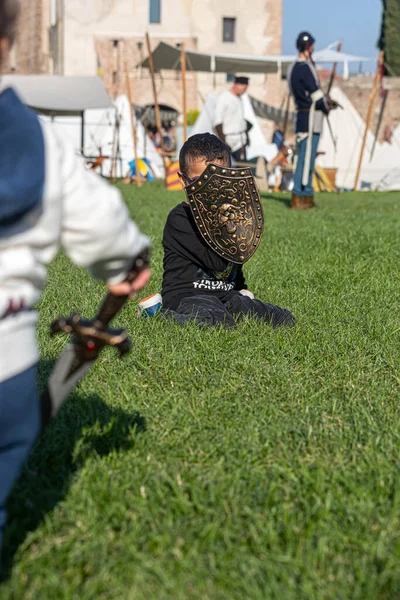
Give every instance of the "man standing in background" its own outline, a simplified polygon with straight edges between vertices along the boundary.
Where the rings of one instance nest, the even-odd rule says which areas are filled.
[[[320,135],[322,131],[323,117],[329,114],[329,110],[337,107],[336,103],[329,99],[325,99],[324,93],[320,88],[317,72],[312,57],[315,40],[309,32],[301,32],[297,39],[296,44],[299,54],[297,61],[292,65],[288,73],[288,81],[290,92],[294,98],[297,107],[296,130],[296,155],[297,159],[294,176],[294,184],[292,196],[291,207],[295,209],[307,209],[315,206],[312,182],[317,151]]]
[[[241,97],[248,90],[249,78],[244,76],[236,76],[234,80],[234,84],[230,90],[222,93],[218,98],[214,123],[215,130],[218,137],[229,146],[233,158],[237,161],[246,161],[246,148],[249,144],[249,132],[252,126],[249,122],[245,120],[243,103]]]

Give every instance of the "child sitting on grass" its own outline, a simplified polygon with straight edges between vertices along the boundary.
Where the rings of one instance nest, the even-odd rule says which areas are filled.
[[[164,260],[163,266],[162,309],[163,318],[171,318],[183,324],[192,319],[201,324],[235,326],[234,318],[241,318],[251,316],[266,322],[274,327],[295,325],[295,318],[289,310],[255,299],[253,294],[248,291],[241,264],[235,264],[217,254],[204,240],[197,227],[188,202],[184,201],[178,205],[169,213],[163,234]],[[229,168],[231,164],[229,147],[214,135],[206,133],[191,136],[182,147],[179,158],[180,168],[179,176],[187,191],[203,173],[209,163]],[[158,303],[161,308],[161,297],[157,295],[144,301],[144,307]]]

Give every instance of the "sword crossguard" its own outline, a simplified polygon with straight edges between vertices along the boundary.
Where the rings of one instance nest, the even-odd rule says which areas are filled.
[[[95,360],[106,345],[117,349],[121,357],[131,350],[131,344],[125,329],[109,329],[109,323],[121,309],[130,296],[117,296],[109,292],[106,296],[95,318],[91,320],[83,319],[76,313],[72,313],[69,318],[61,317],[55,320],[50,326],[51,336],[60,333],[70,334],[75,349],[76,359],[76,365]],[[145,249],[142,253],[137,256],[125,281],[133,282],[139,273],[149,266],[149,250]]]
[[[51,334],[56,335],[60,333],[65,333],[71,335],[76,351],[82,361],[95,360],[101,351],[106,346],[110,346],[117,349],[121,357],[131,350],[131,343],[125,330],[123,329],[116,329],[104,328],[100,321],[82,319],[77,313],[73,313],[69,318],[61,317],[55,320],[51,326]]]

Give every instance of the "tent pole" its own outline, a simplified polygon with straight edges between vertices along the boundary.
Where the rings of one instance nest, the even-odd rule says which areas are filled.
[[[186,66],[186,56],[185,45],[182,41],[181,48],[181,69],[182,85],[183,101],[182,99],[183,105],[183,129],[184,137],[183,141],[186,142],[187,138],[187,99],[186,76],[187,71]]]
[[[210,69],[213,75],[213,89],[217,88],[216,87],[216,62],[215,55],[211,55],[210,60]]]
[[[127,93],[129,102],[131,117],[131,123],[133,140],[133,144],[135,165],[135,176],[137,187],[140,188],[142,183],[140,174],[139,170],[138,159],[137,134],[137,125],[135,112],[133,104],[127,62],[125,62],[125,69],[126,79]]]
[[[150,39],[148,32],[146,32],[146,40],[148,53],[148,57],[152,84],[154,103],[156,122],[157,129],[160,136],[160,142],[161,152],[163,163],[165,175],[165,185],[167,185],[167,173],[168,171],[166,161],[165,149],[164,142],[161,129],[162,127],[159,106],[158,102],[156,86],[155,81],[155,76],[154,63],[152,54],[151,50]]]
[[[186,55],[185,44],[186,43],[182,42],[181,47],[181,66],[182,88],[182,99],[183,121],[183,141],[186,142],[187,138],[187,109],[186,86]]]
[[[289,91],[287,96],[286,103],[286,107],[283,125],[283,133],[282,146],[284,145],[288,127],[289,116],[290,108],[291,95]]]
[[[112,181],[116,180],[115,179],[116,171],[116,165],[117,157],[116,159],[117,147],[117,133],[118,123],[119,117],[117,108],[115,106],[115,120],[113,136],[112,151],[112,156],[111,171],[110,176]]]
[[[141,122],[143,127],[144,135],[144,159],[147,159],[147,136],[148,134],[146,128],[145,128],[143,123]]]
[[[116,181],[118,178],[118,172],[117,168],[119,162],[120,172],[120,176],[122,179],[123,175],[123,166],[122,162],[120,141],[121,123],[121,118],[119,121],[118,130],[117,141],[116,168]]]
[[[380,74],[384,60],[384,51],[380,51],[379,58],[372,91],[370,98],[370,102],[366,121],[366,125],[363,138],[355,181],[353,191],[356,191],[358,187],[361,169],[364,151],[365,150],[366,140],[372,116],[373,108],[377,90],[379,74]]]
[[[85,118],[84,111],[82,111],[81,114],[81,152],[82,156],[84,156],[85,136]]]

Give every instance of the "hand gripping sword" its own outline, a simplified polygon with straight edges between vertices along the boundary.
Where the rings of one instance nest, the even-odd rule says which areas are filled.
[[[121,309],[129,297],[125,295],[117,296],[109,292],[103,302],[96,317],[91,320],[82,319],[78,314],[74,313],[68,318],[60,317],[51,324],[51,334],[66,333],[72,336],[71,342],[66,348],[58,360],[49,378],[47,387],[41,396],[42,418],[42,425],[43,429],[54,418],[65,400],[78,383],[93,365],[101,352],[107,345],[117,349],[121,357],[131,349],[131,344],[125,329],[110,329],[108,325]],[[145,250],[136,259],[126,281],[133,282],[139,273],[149,266],[149,251]]]

